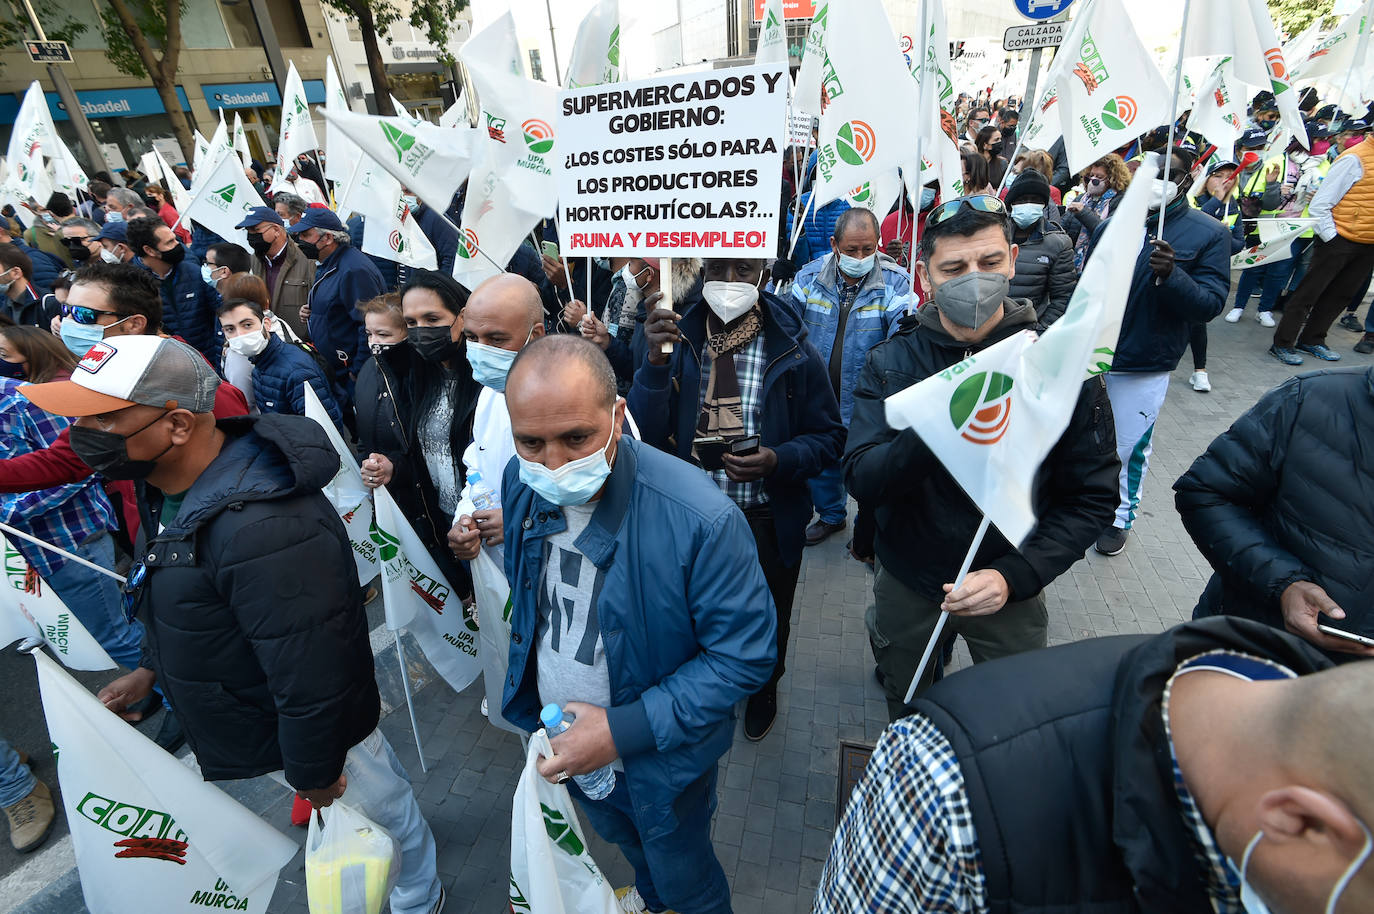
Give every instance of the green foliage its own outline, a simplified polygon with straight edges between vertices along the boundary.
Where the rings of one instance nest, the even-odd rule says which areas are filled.
[[[1278,27],[1290,36],[1295,36],[1310,26],[1312,22],[1326,19],[1331,16],[1334,0],[1268,0],[1269,9]]]
[[[87,24],[71,17],[66,8],[54,0],[37,0],[32,4],[48,40],[72,42],[87,30]],[[26,15],[12,7],[0,7],[0,50],[16,49],[26,40],[36,37]]]
[[[149,78],[149,74],[134,43],[134,37],[128,33],[113,5],[107,2],[99,4],[98,9],[106,39],[106,56],[116,68],[127,75],[137,78]],[[166,8],[164,4],[142,0],[125,0],[124,4],[134,19],[142,40],[151,48],[159,50],[165,47],[167,31]],[[180,14],[186,13],[186,5],[184,1],[180,4]]]
[[[469,0],[412,0],[408,18],[394,0],[321,0],[325,5],[357,20],[361,20],[365,13],[370,13],[376,33],[384,38],[394,24],[406,19],[415,29],[423,31],[431,43],[441,51],[440,60],[450,66],[455,59],[445,51],[460,12],[469,6]]]

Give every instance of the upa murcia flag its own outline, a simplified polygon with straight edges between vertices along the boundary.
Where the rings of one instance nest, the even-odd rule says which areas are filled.
[[[1246,94],[1243,84],[1234,77],[1233,58],[1226,57],[1218,62],[1199,90],[1188,121],[1188,129],[1198,133],[1222,150],[1232,150],[1237,139],[1245,130]]]
[[[223,145],[210,152],[211,162],[203,171],[197,174],[190,200],[180,214],[180,221],[193,220],[228,241],[232,241],[250,252],[246,231],[235,227],[253,207],[266,206],[262,198],[248,181],[237,155],[229,146]]]
[[[586,15],[579,27],[565,79],[566,88],[573,89],[594,85],[620,82],[621,77],[620,20],[619,0],[600,0]]]
[[[954,93],[943,3],[939,0],[923,0],[921,15],[926,23],[925,42],[912,48],[910,72],[917,86],[919,102],[916,118],[920,132],[921,163],[919,170],[913,160],[906,161],[903,169],[909,198],[917,210],[923,185],[938,176],[943,200],[954,199],[964,194],[962,161],[955,136]]]
[[[410,631],[432,665],[456,691],[461,691],[483,672],[478,652],[478,626],[391,497],[384,486],[375,490],[375,519],[371,535],[377,545],[382,571],[382,587],[388,628],[394,631],[404,627]]]
[[[9,540],[0,534],[0,556],[3,578],[0,582],[0,646],[37,635],[46,641],[53,653],[68,667],[86,671],[114,669],[116,665],[84,626]]]
[[[334,423],[321,403],[309,382],[303,384],[305,415],[321,426],[339,456],[339,469],[322,491],[343,520],[352,546],[360,584],[367,584],[378,574],[379,566],[375,543],[370,535],[373,517],[373,509],[369,490],[363,483],[360,469]]]
[[[276,165],[271,193],[281,190],[300,154],[307,153],[313,156],[318,145],[303,84],[293,62],[291,61],[284,87]]]
[[[265,911],[275,888],[278,871],[297,853],[296,844],[157,746],[102,705],[93,695],[39,650],[34,652],[43,707],[54,749],[64,809],[70,831],[85,903],[91,914],[128,914],[134,912]]]
[[[1292,257],[1292,242],[1313,228],[1314,220],[1260,219],[1258,224],[1259,243],[1246,248],[1232,257],[1230,266],[1234,270],[1248,269]]]

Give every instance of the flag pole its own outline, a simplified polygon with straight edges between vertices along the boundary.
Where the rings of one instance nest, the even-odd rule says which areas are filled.
[[[940,640],[941,634],[950,614],[942,610],[905,696],[903,704],[910,705],[921,678]],[[963,585],[976,554],[989,528],[990,522],[988,516],[984,514],[968,551],[964,559],[953,587],[953,591],[957,591]]]
[[[787,259],[790,261],[795,250],[795,247],[803,230],[805,220],[813,208],[815,199],[815,191],[814,186],[808,197],[807,204],[801,211],[800,217],[795,221],[788,251]]]
[[[395,643],[403,686],[405,696],[422,773],[427,773],[427,767],[425,762],[414,709],[411,686],[408,673],[408,669],[401,640],[402,631],[398,629],[395,633]]]
[[[1167,186],[1172,159],[1175,133],[1178,116],[1178,97],[1182,84],[1184,55],[1189,23],[1189,14],[1192,0],[1184,0],[1183,18],[1179,41],[1179,48],[1176,61],[1176,69],[1170,108],[1170,116],[1168,138],[1166,145],[1161,179]],[[1161,199],[1156,240],[1163,240],[1166,205]]]
[[[112,578],[122,584],[126,583],[126,578],[113,571],[19,530],[0,522],[0,531],[31,543],[74,562]]]

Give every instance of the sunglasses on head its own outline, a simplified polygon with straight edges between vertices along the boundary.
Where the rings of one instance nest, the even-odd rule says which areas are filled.
[[[63,303],[60,310],[62,318],[70,318],[78,324],[91,325],[97,324],[101,315],[107,315],[119,317],[127,317],[128,315],[113,311],[105,311],[82,306],[77,306]]]
[[[941,204],[932,210],[927,217],[925,224],[927,229],[951,218],[966,206],[977,211],[1005,216],[1006,208],[1002,201],[995,196],[987,194],[980,194],[953,199]]]

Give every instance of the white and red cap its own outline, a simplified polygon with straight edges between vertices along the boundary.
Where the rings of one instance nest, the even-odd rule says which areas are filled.
[[[169,410],[181,408],[196,413],[212,413],[220,378],[197,350],[175,339],[149,335],[122,335],[96,342],[79,362],[70,380],[20,386],[19,391],[38,407],[56,415],[77,417],[103,414],[138,404]]]

